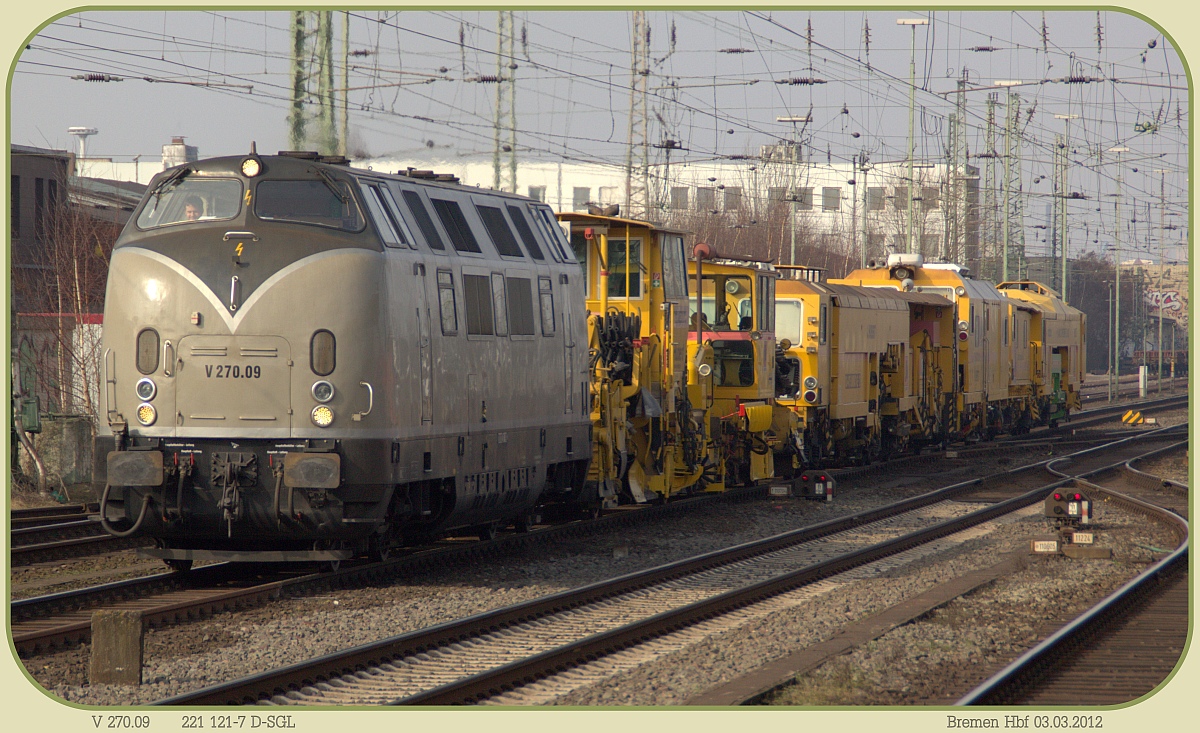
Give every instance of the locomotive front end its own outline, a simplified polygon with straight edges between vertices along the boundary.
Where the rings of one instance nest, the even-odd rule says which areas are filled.
[[[188,567],[194,559],[341,559],[350,555],[382,524],[391,494],[386,481],[364,469],[388,444],[372,438],[371,417],[382,381],[381,322],[378,305],[383,294],[378,240],[372,235],[351,185],[312,160],[251,156],[190,163],[158,176],[114,248],[106,299],[104,345],[104,418],[97,440],[97,473],[105,478],[101,517],[110,533],[149,535],[160,545],[149,553],[177,567]]]

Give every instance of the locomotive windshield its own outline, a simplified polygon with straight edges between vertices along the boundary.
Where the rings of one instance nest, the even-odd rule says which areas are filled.
[[[347,182],[330,180],[269,180],[258,183],[255,200],[255,213],[259,219],[291,222],[336,228],[353,232],[362,231],[365,226],[363,217]]]
[[[702,322],[704,330],[723,331],[735,330],[748,331],[753,328],[753,304],[751,297],[752,280],[748,275],[703,275],[702,292]],[[693,327],[695,314],[695,302],[689,301]],[[689,277],[691,286],[695,286],[695,275]]]
[[[176,175],[165,180],[151,193],[137,220],[137,227],[147,229],[168,225],[233,219],[241,210],[242,183],[235,179],[210,178]]]

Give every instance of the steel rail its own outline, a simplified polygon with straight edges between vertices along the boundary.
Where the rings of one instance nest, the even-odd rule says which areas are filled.
[[[903,511],[907,511],[974,490],[986,481],[1004,482],[1017,473],[1037,470],[1056,459],[1047,459],[1030,465],[962,482],[881,508],[838,519],[719,551],[665,565],[452,622],[404,634],[245,678],[159,701],[163,705],[216,705],[254,702],[368,667],[489,632],[710,567],[736,562],[743,558],[807,541]],[[1062,479],[1024,494],[1029,504],[1068,479]],[[970,516],[984,517],[987,511],[1000,511],[990,507]],[[945,522],[940,528],[947,532],[958,531]],[[711,612],[711,608],[698,606],[693,611]],[[1151,434],[1143,433],[1119,442],[1137,439]],[[897,543],[888,554],[903,551]],[[754,592],[765,592],[769,583]],[[725,594],[726,602],[734,598]],[[824,570],[832,573],[833,565]]]
[[[1059,663],[1088,637],[1135,609],[1146,597],[1177,573],[1187,572],[1189,549],[1189,529],[1187,520],[1168,510],[1090,483],[1091,488],[1118,499],[1129,507],[1146,512],[1150,511],[1173,518],[1179,539],[1178,547],[1162,560],[1133,578],[1093,607],[1022,655],[954,703],[958,706],[999,705],[1016,698]],[[1129,463],[1180,448],[1184,443],[1168,446],[1139,457],[1091,471],[1083,476],[1094,476],[1118,466],[1129,467]]]

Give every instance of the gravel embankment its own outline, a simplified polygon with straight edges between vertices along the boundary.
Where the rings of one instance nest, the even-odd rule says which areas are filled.
[[[575,539],[518,557],[486,561],[471,569],[452,568],[401,584],[333,593],[327,596],[288,600],[244,612],[223,614],[206,621],[147,632],[143,687],[86,686],[89,646],[27,660],[31,675],[55,694],[83,704],[139,704],[370,641],[792,529],[875,506],[967,478],[1016,465],[1016,460],[971,458],[933,469],[916,469],[869,482],[873,490],[857,489],[847,481],[834,504],[789,500],[761,500],[710,507],[620,534]],[[853,581],[801,608],[766,617],[560,699],[564,704],[671,704],[747,670],[741,665],[754,665],[835,633],[841,624],[879,610],[953,574],[994,563],[998,554],[1026,543],[1030,534],[1046,532],[1039,517],[1002,524],[988,537],[971,540],[952,551],[870,578]],[[1037,557],[1021,577],[996,583],[997,590],[1011,583],[1015,593],[1044,598],[1047,608],[1059,609],[1076,601],[1083,607],[1093,593],[1132,574],[1149,553],[1132,546],[1135,533],[1146,534],[1140,544],[1156,546],[1167,540],[1136,522],[1127,524],[1114,511],[1098,543],[1114,546],[1115,560],[1080,562]],[[964,631],[989,637],[974,642],[982,655],[1000,658],[1028,636],[1014,614],[1036,608],[1035,603],[1011,601],[1013,618],[1000,614],[993,628]],[[1020,590],[1044,574],[1048,579],[1042,585]],[[895,662],[879,664],[891,674],[898,668]],[[984,597],[991,588],[970,597]]]

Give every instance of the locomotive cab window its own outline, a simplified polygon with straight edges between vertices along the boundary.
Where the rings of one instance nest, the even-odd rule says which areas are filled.
[[[361,232],[365,227],[365,222],[347,182],[330,180],[265,180],[258,183],[255,200],[255,213],[259,219],[329,227],[352,232]]]
[[[688,294],[687,287],[687,273],[683,245],[683,235],[662,235],[662,269],[664,294],[665,298],[686,298]]]
[[[234,219],[241,212],[242,184],[239,180],[229,179],[177,176],[163,181],[147,199],[137,219],[137,226],[143,230],[169,225],[197,223]]]
[[[641,249],[643,240],[631,238],[627,248],[625,239],[608,238],[607,262],[609,271],[608,286],[608,296],[638,298],[642,297]]]

